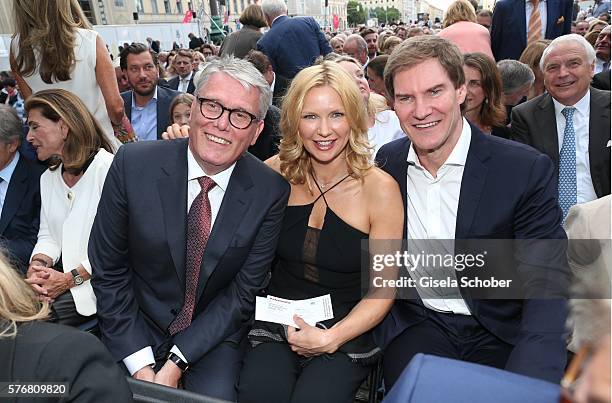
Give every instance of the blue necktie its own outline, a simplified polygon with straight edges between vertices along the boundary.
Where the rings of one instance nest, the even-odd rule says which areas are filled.
[[[573,115],[576,108],[570,107],[566,107],[561,112],[566,120],[563,141],[560,153],[559,164],[559,177],[558,181],[559,203],[563,212],[563,219],[565,219],[570,208],[577,203],[577,185],[576,162],[576,156],[575,133],[573,123]]]

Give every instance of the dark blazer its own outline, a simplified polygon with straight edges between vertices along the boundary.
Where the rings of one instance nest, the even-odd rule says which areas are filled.
[[[178,91],[179,83],[180,79],[178,75],[167,81],[167,87],[173,90]],[[194,75],[195,77],[195,72],[193,72],[187,88],[187,93],[192,94],[193,94],[195,90],[195,86],[193,81]]]
[[[598,73],[594,75],[591,85],[596,89],[610,91],[611,89],[611,70],[606,70],[608,71]]]
[[[163,359],[172,344],[176,344],[189,363],[194,363],[224,341],[239,343],[246,332],[248,322],[254,310],[255,296],[265,284],[275,251],[290,188],[284,179],[247,152],[237,161],[208,241],[202,262],[192,323],[188,328],[171,338],[167,330],[183,305],[186,271],[187,196],[187,138],[160,142],[144,142],[121,146],[107,176],[89,242],[89,256],[93,272],[92,285],[96,294],[102,339],[117,361],[147,346],[152,346],[157,360]]]
[[[23,273],[27,270],[29,259],[36,242],[39,228],[41,203],[40,194],[40,177],[46,168],[34,162],[29,161],[21,155],[11,178],[0,217],[0,244],[8,250]]]
[[[480,239],[559,239],[565,247],[566,235],[561,226],[562,214],[557,202],[557,189],[553,166],[549,158],[530,147],[501,138],[484,134],[472,125],[472,137],[463,175],[458,205],[455,239],[459,240]],[[514,347],[506,364],[506,369],[526,375],[559,382],[565,366],[565,341],[563,337],[567,310],[564,289],[559,290],[559,299],[533,300],[505,299],[473,299],[462,289],[462,294],[474,317],[493,334]],[[506,251],[510,269],[527,284],[549,285],[551,275],[564,287],[568,280],[569,270],[563,262],[566,250],[561,248],[548,255],[551,260],[534,259],[522,250],[513,254],[511,249]],[[397,300],[389,314],[375,332],[377,342],[383,347],[406,329],[426,319],[429,313],[417,295],[411,299]],[[409,138],[401,138],[385,145],[378,152],[376,158],[378,166],[393,176],[400,186],[405,210],[407,206],[407,160],[410,143]],[[415,219],[408,215],[405,220]]]
[[[288,88],[292,81],[280,75],[275,73],[275,79],[273,95],[273,105],[279,108],[283,107],[282,106],[282,100],[286,93]]]
[[[244,58],[250,50],[256,49],[257,43],[262,36],[263,35],[260,29],[254,26],[245,25],[239,30],[232,33],[224,39],[219,52],[221,58],[228,55],[233,55],[238,58]]]
[[[109,353],[95,336],[70,327],[44,322],[31,322],[19,325],[17,337],[11,338],[0,338],[0,382],[52,382],[67,383],[67,394],[60,399],[56,397],[42,397],[34,399],[20,398],[9,401],[24,402],[34,401],[39,402],[107,402],[126,403],[132,401],[132,396],[124,374],[112,359]]]
[[[169,125],[170,119],[170,105],[175,96],[182,94],[181,92],[165,87],[157,85],[157,139],[162,139],[161,135],[166,130]],[[132,101],[132,90],[121,93],[124,103],[124,108],[127,116],[131,121]]]
[[[551,95],[546,93],[538,97],[515,107],[512,113],[512,139],[529,145],[548,155],[553,162],[557,176],[559,169],[559,147],[555,116],[554,105]],[[594,189],[598,198],[610,194],[611,169],[610,171],[611,150],[608,144],[610,140],[610,92],[591,88],[590,105],[589,140],[589,155],[590,171]]]
[[[526,32],[527,34],[525,7],[525,0],[499,0],[495,5],[491,28],[491,47],[496,60],[511,59],[518,60],[521,54],[527,45]],[[553,39],[571,32],[572,12],[572,0],[547,0],[547,24],[546,28],[545,39]]]
[[[264,120],[264,127],[255,144],[249,147],[248,151],[259,159],[263,161],[277,154],[278,152],[278,147],[280,140],[280,109],[272,105],[269,108]]]
[[[302,69],[312,65],[317,57],[329,54],[332,50],[319,25],[312,17],[296,17],[280,16],[275,20],[270,29],[257,43],[257,49],[266,54],[271,62],[275,73],[285,77],[291,79]]]

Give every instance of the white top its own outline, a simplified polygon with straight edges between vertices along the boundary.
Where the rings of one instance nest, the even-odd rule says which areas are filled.
[[[610,61],[606,62],[607,61],[597,58],[596,57],[595,62],[594,74],[597,74],[601,72],[606,71],[610,69]],[[604,66],[607,62],[607,69],[604,69]]]
[[[101,148],[92,162],[78,182],[71,188],[67,186],[62,177],[61,166],[53,171],[48,170],[43,173],[40,179],[41,208],[40,219],[40,225],[37,242],[31,256],[41,253],[53,258],[54,265],[61,258],[64,272],[69,272],[81,265],[91,274],[91,266],[89,261],[87,248],[91,230],[96,213],[105,179],[114,155]],[[85,316],[90,316],[96,313],[96,299],[89,280],[80,285],[70,288],[78,314]]]
[[[455,236],[457,213],[462,178],[471,140],[471,129],[466,119],[463,117],[463,126],[459,140],[443,165],[438,169],[436,178],[432,176],[420,163],[416,153],[411,142],[407,160],[409,164],[407,172],[407,239],[412,240],[439,239],[444,240],[453,240]],[[433,298],[423,298],[428,295],[436,294],[437,288],[420,289],[417,281],[417,290],[425,306],[436,311],[470,315],[469,309],[462,298],[443,298],[439,295]],[[426,273],[438,279],[445,279],[447,275],[456,279],[454,268],[440,276],[440,268],[434,268],[435,272]],[[443,242],[443,247],[450,246],[451,250],[445,250],[444,253],[454,254],[454,245],[450,242]]]
[[[211,233],[213,227],[234,169],[236,164],[235,163],[225,170],[215,175],[207,175],[198,163],[192,153],[188,146],[187,151],[188,174],[187,193],[187,213],[193,202],[200,192],[201,188],[197,179],[204,176],[208,176],[217,184],[208,193],[211,209]],[[144,367],[155,363],[154,355],[151,347],[148,346],[122,359],[131,375]],[[170,351],[178,355],[183,361],[188,362],[175,344]]]
[[[392,141],[406,136],[402,129],[398,118],[396,114],[393,110],[385,110],[376,114],[375,123],[372,127],[368,129],[368,138],[370,145],[374,147],[373,157],[375,157],[379,149],[384,145]]]
[[[96,31],[77,28],[75,38],[75,63],[71,74],[71,79],[67,81],[60,81],[48,84],[43,81],[37,69],[31,76],[23,77],[34,93],[42,90],[59,88],[69,91],[78,96],[99,123],[107,138],[116,150],[121,144],[115,137],[110,119],[107,112],[105,101],[97,81],[95,72],[96,62],[96,42],[98,34]],[[18,36],[12,44],[13,54],[18,54]],[[35,49],[36,60],[40,58],[39,54]],[[37,60],[37,65],[41,64]]]
[[[189,83],[193,75],[193,71],[192,71],[184,78],[179,77],[179,82],[178,91],[179,91],[186,94],[189,86]]]
[[[540,0],[538,9],[539,8],[541,19],[541,28],[542,32],[541,35],[541,39],[545,39],[546,35],[547,21],[547,0]],[[529,32],[528,33],[529,27],[529,21],[531,17],[533,10],[533,3],[529,0],[525,1],[526,30],[526,38],[528,38]]]
[[[566,107],[572,106],[576,108],[573,114],[573,121],[574,131],[576,135],[575,141],[577,185],[577,204],[582,203],[597,199],[593,185],[590,171],[589,150],[589,130],[590,108],[590,91],[587,91],[586,95],[574,105],[563,105],[553,98],[558,139],[558,149],[560,154],[563,143],[566,120],[561,111]]]

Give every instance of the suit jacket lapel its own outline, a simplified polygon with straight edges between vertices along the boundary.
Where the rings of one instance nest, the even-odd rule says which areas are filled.
[[[186,155],[182,155],[183,158],[176,158],[170,161],[162,167],[162,173],[157,183],[163,211],[166,237],[172,258],[183,291],[185,286],[186,244],[186,231],[187,209],[185,202],[187,199],[187,162]],[[181,145],[179,153],[187,154],[187,140]]]
[[[610,99],[609,92],[601,92],[591,88],[589,127],[589,156],[590,170],[593,186],[598,197],[603,197],[605,193],[602,184],[606,178],[599,177],[600,172],[597,170],[598,162],[603,160],[601,154],[610,151],[607,147],[607,142],[610,138]]]
[[[486,143],[485,134],[471,125],[472,132],[472,136],[469,150],[464,169],[457,211],[455,239],[467,239],[469,235],[484,187],[488,171],[486,164],[486,160],[490,157],[490,152]]]
[[[551,95],[547,94],[538,101],[539,112],[537,116],[534,116],[534,120],[539,129],[531,135],[535,136],[541,136],[542,142],[542,152],[550,156],[558,175],[559,163],[559,144],[554,106]],[[535,140],[534,144],[538,142]]]
[[[407,171],[408,167],[407,158],[410,145],[409,139],[407,137],[402,140],[394,150],[390,152],[385,161],[378,158],[377,159],[378,166],[393,177],[400,187],[400,191],[403,202],[404,212],[406,215],[407,209]],[[403,238],[407,239],[407,226],[405,222],[403,233]],[[406,216],[406,223],[408,219]]]
[[[6,194],[0,218],[0,234],[3,234],[12,218],[15,214],[23,200],[24,196],[27,191],[27,172],[28,168],[25,161],[23,160],[24,156],[21,156],[16,166],[10,181]]]
[[[246,166],[245,158],[244,156],[237,161],[229,182],[207,244],[202,262],[196,297],[196,302],[201,297],[209,278],[216,268],[228,247],[232,246],[230,243],[249,206],[252,202],[252,195],[249,190],[254,185]]]

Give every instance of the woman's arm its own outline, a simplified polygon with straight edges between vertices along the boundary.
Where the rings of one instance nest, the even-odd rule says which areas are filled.
[[[378,324],[385,316],[393,305],[395,293],[393,289],[374,289],[353,308],[349,314],[330,329],[324,330],[308,325],[297,317],[296,322],[302,330],[296,331],[290,328],[287,340],[291,344],[292,350],[301,355],[310,356],[326,353],[333,353],[342,345],[366,332]],[[404,217],[403,204],[398,185],[392,178],[375,167],[375,171],[367,177],[364,185],[370,218],[370,229],[369,238],[371,242],[371,253],[383,253],[394,254],[396,250],[400,250],[403,231]],[[387,278],[396,278],[396,268],[392,267],[375,274]],[[381,240],[377,246],[375,240]]]
[[[115,73],[111,60],[104,43],[100,36],[97,36],[96,41],[96,68],[95,66],[96,79],[103,95],[108,115],[112,123],[116,125],[121,124],[124,114],[124,105],[123,100],[120,95]]]

